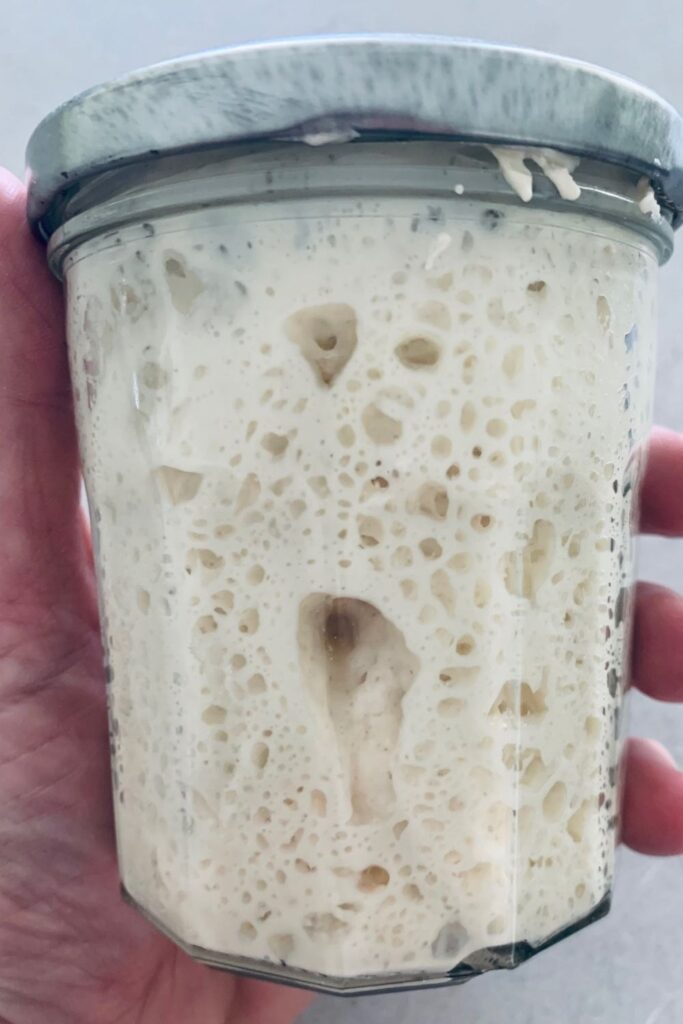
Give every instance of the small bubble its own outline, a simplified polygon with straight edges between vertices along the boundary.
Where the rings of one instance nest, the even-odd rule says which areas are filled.
[[[341,427],[337,432],[337,436],[339,441],[344,447],[349,448],[355,444],[356,438],[355,432],[351,426],[347,424]]]
[[[455,594],[447,573],[442,568],[432,574],[430,585],[431,593],[442,605],[449,615],[454,615],[456,601]]]
[[[268,745],[262,742],[258,742],[252,747],[251,759],[254,766],[261,770],[264,769],[268,761],[270,753]]]
[[[197,628],[201,634],[206,634],[214,632],[217,630],[217,623],[214,617],[210,615],[203,615],[197,621]]]
[[[170,254],[165,258],[164,266],[167,282],[171,296],[171,300],[176,310],[182,314],[188,314],[204,287],[198,275],[187,266],[183,258],[177,254]]]
[[[378,545],[381,541],[383,536],[383,526],[380,520],[375,517],[365,516],[360,516],[358,519],[358,527],[360,542],[362,547],[370,547]]]
[[[431,560],[438,559],[442,553],[442,546],[433,538],[426,538],[419,542],[419,548],[426,559]]]
[[[238,627],[241,634],[252,635],[259,629],[259,614],[256,608],[251,608],[246,610],[240,618]]]
[[[244,480],[237,497],[235,507],[235,513],[240,513],[255,503],[260,495],[261,489],[261,485],[255,473],[249,473]]]
[[[545,818],[552,821],[557,820],[562,814],[566,805],[567,795],[566,786],[561,782],[556,782],[547,793],[543,801],[543,813]]]
[[[431,441],[431,450],[433,455],[437,457],[447,457],[451,454],[452,448],[452,443],[450,439],[443,435],[438,435]]]
[[[327,799],[324,793],[320,790],[317,789],[312,791],[311,796],[311,811],[319,817],[325,817],[327,813]]]
[[[470,635],[463,635],[458,639],[456,646],[456,652],[461,656],[467,656],[472,653],[475,647],[475,639]]]
[[[256,695],[266,691],[266,684],[263,675],[256,673],[250,677],[246,684],[249,692]]]
[[[268,947],[275,957],[279,960],[284,961],[290,956],[294,949],[295,943],[293,936],[290,934],[276,934],[268,938]]]
[[[433,956],[438,959],[450,959],[454,958],[467,942],[469,937],[467,932],[463,925],[458,922],[452,922],[443,926],[436,937],[431,947]]]
[[[449,698],[439,702],[437,709],[438,714],[442,717],[451,718],[457,717],[466,707],[466,702],[456,698]]]
[[[513,379],[517,377],[523,368],[524,356],[524,347],[520,345],[509,348],[502,361],[502,367],[505,374],[509,379]]]
[[[158,363],[152,362],[146,362],[143,366],[140,375],[140,379],[143,385],[152,390],[156,390],[160,389],[167,383],[168,377],[167,373]]]
[[[389,872],[383,867],[376,865],[371,865],[363,870],[360,875],[358,882],[358,890],[365,892],[372,892],[389,884],[390,877]]]
[[[612,317],[612,313],[610,305],[607,299],[604,295],[599,295],[596,302],[597,318],[603,330],[607,331],[610,329]]]
[[[403,342],[394,350],[401,363],[409,369],[417,370],[435,367],[440,357],[440,346],[434,341],[428,338],[417,336]]]
[[[507,430],[507,426],[503,420],[499,419],[490,419],[486,426],[486,430],[489,435],[490,436],[498,438],[503,436]]]
[[[261,446],[268,452],[276,458],[282,456],[288,447],[289,441],[286,436],[269,432],[262,437],[261,442]]]
[[[351,358],[357,345],[357,328],[356,315],[352,307],[342,304],[331,304],[301,310],[288,318],[285,325],[286,334],[292,342],[297,345],[302,355],[311,367],[319,383],[328,388],[332,386]]]
[[[373,401],[363,410],[362,417],[363,425],[369,437],[377,444],[392,444],[401,437],[403,430],[402,423],[384,412]]]
[[[173,505],[178,505],[193,499],[197,494],[203,479],[203,474],[181,470],[175,467],[167,466],[162,466],[155,472],[165,494]]]
[[[227,712],[224,707],[215,704],[206,707],[201,716],[203,722],[210,725],[220,725],[224,723],[226,718]]]
[[[325,476],[320,475],[311,477],[307,481],[312,490],[321,498],[328,498],[330,495],[329,485]]]
[[[626,334],[625,337],[625,346],[627,351],[631,352],[638,340],[638,327],[634,324]]]
[[[435,483],[428,483],[421,486],[418,492],[416,501],[417,511],[434,519],[441,520],[445,519],[448,513],[449,505],[449,500],[447,491],[443,486]]]
[[[226,614],[233,609],[234,601],[234,596],[232,592],[227,590],[221,590],[211,595],[213,601],[215,605],[214,611],[220,614]]]
[[[448,564],[449,567],[457,571],[462,572],[469,570],[471,563],[471,557],[468,552],[458,552],[449,559]]]
[[[460,421],[461,427],[464,432],[469,432],[474,426],[476,419],[476,409],[473,403],[469,401],[465,402],[461,411]]]
[[[498,229],[503,221],[504,215],[501,211],[493,208],[489,208],[484,210],[481,216],[481,222],[484,228],[492,232]]]

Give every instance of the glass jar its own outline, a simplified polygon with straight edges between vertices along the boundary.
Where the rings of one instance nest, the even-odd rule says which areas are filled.
[[[126,898],[194,957],[216,966],[329,991],[369,992],[461,981],[487,969],[509,967],[608,912],[612,885],[637,496],[650,420],[655,347],[657,266],[670,254],[676,204],[637,167],[539,149],[502,148],[428,132],[380,131],[374,123],[364,131],[304,132],[300,138],[234,141],[102,167],[57,191],[35,220],[50,237],[50,260],[66,283],[69,350],[78,426],[95,539],[109,694],[119,864]]]

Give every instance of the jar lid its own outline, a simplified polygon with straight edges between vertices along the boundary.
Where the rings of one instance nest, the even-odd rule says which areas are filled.
[[[46,240],[59,225],[63,197],[73,194],[84,179],[112,168],[168,154],[243,140],[289,140],[318,144],[365,138],[439,137],[462,141],[548,147],[622,166],[650,178],[661,205],[671,208],[675,227],[683,218],[683,118],[659,96],[628,79],[585,63],[531,51],[443,37],[390,35],[307,38],[228,48],[156,65],[80,94],[43,119],[28,144],[29,218],[35,230]]]

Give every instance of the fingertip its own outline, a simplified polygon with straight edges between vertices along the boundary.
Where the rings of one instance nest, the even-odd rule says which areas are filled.
[[[635,686],[650,697],[667,702],[683,702],[683,597],[664,587],[653,583],[641,581],[636,586],[633,646],[632,679]]]
[[[671,752],[658,741],[653,739],[635,739],[634,742],[642,748],[652,764],[658,764],[667,765],[678,771],[678,766]]]
[[[664,536],[677,536],[683,533],[683,491],[676,485],[683,475],[683,435],[675,431],[662,427],[655,427],[651,434],[644,477],[642,485],[640,509],[640,528],[642,533],[658,534]]]
[[[670,442],[676,444],[680,442],[681,436],[678,432],[670,428],[657,424],[652,427],[651,436],[651,441],[665,444]]]
[[[630,740],[627,748],[625,766],[625,779],[621,837],[622,841],[636,851],[647,854],[669,856],[683,853],[683,774],[678,769],[670,753],[656,741],[638,738]]]
[[[19,200],[24,201],[25,189],[23,184],[14,174],[4,167],[0,166],[0,202],[3,206],[6,204],[12,204]]]

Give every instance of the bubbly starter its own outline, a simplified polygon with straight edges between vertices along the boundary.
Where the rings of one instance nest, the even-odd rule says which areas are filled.
[[[632,507],[650,414],[656,257],[638,237],[582,214],[579,202],[557,215],[519,204],[487,208],[456,189],[446,205],[408,198],[332,199],[197,211],[133,226],[76,250],[67,267],[72,364],[88,490],[95,521],[110,689],[117,826],[123,882],[132,896],[179,938],[208,950],[340,976],[443,972],[483,949],[524,941],[538,943],[589,914],[611,888],[617,805],[618,720],[629,613]]]

